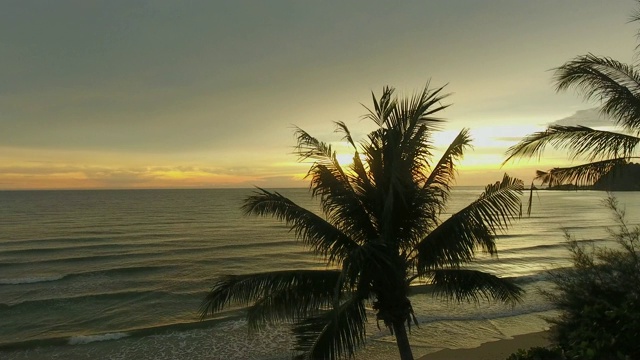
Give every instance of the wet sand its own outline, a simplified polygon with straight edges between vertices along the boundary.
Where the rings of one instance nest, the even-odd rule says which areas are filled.
[[[538,346],[546,346],[550,344],[548,337],[548,331],[543,331],[534,333],[515,336],[514,338],[485,343],[478,347],[470,349],[445,349],[423,356],[418,360],[456,360],[463,359],[486,360],[504,360],[510,355],[520,349],[527,349]]]

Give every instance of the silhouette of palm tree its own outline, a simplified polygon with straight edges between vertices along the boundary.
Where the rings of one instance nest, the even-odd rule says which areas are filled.
[[[475,250],[481,249],[493,255],[497,253],[495,242],[496,233],[506,228],[519,213],[523,182],[505,175],[501,181],[488,185],[478,199],[442,222],[439,216],[445,207],[454,179],[456,162],[470,144],[468,129],[463,129],[449,146],[437,163],[432,162],[431,136],[442,121],[432,116],[449,105],[441,105],[443,87],[430,91],[428,83],[424,90],[410,98],[399,100],[393,95],[394,89],[385,86],[379,99],[373,95],[373,108],[366,117],[378,126],[360,143],[354,142],[347,126],[341,122],[335,124],[353,150],[353,163],[345,169],[337,160],[337,156],[329,144],[319,141],[298,127],[296,131],[299,159],[314,161],[307,175],[311,180],[310,193],[320,201],[323,216],[301,207],[279,193],[260,189],[246,199],[242,209],[247,214],[276,217],[288,224],[297,238],[326,260],[329,266],[324,270],[288,270],[222,277],[217,281],[203,303],[201,310],[203,318],[233,303],[250,304],[247,317],[251,327],[258,328],[269,322],[291,322],[295,340],[295,351],[299,358],[334,359],[352,355],[365,342],[366,304],[370,304],[376,315],[395,335],[401,359],[413,359],[406,328],[416,321],[409,296],[412,281],[418,279],[432,283],[436,294],[459,300],[495,299],[512,303],[519,300],[522,290],[508,280],[483,272],[462,267],[474,258]]]

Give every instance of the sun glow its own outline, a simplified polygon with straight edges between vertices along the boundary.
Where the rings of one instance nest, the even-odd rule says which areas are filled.
[[[346,168],[353,164],[353,154],[343,153],[336,155],[336,158],[341,167]]]

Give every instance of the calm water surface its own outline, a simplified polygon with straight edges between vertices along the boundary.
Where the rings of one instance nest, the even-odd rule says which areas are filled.
[[[242,199],[251,193],[251,189],[210,190],[19,191],[0,193],[0,342],[2,359],[124,359],[135,358],[158,359],[275,359],[288,358],[289,337],[285,326],[274,327],[263,333],[248,335],[242,308],[231,309],[212,321],[198,322],[197,308],[215,277],[222,274],[297,268],[323,268],[323,264],[296,242],[286,227],[275,220],[242,216],[240,209]],[[473,266],[503,276],[513,277],[528,290],[526,301],[513,308],[497,304],[459,305],[438,301],[418,287],[411,299],[422,327],[412,330],[411,341],[417,356],[443,348],[472,347],[484,342],[543,329],[546,325],[541,317],[555,314],[552,308],[535,290],[549,286],[546,271],[570,265],[561,229],[567,229],[577,238],[607,244],[607,227],[613,225],[612,216],[601,203],[607,194],[600,192],[546,192],[535,194],[533,214],[516,222],[498,241],[499,257],[480,256]],[[383,359],[396,356],[392,338],[387,331],[378,329],[374,321],[368,330],[370,342],[359,357]],[[631,224],[640,224],[640,192],[617,194]],[[454,190],[448,212],[456,211],[479,195],[481,188],[459,188]],[[318,209],[305,189],[287,189],[280,191],[298,203]]]

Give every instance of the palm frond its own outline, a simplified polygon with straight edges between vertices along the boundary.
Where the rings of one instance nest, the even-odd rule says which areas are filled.
[[[463,129],[448,147],[438,162],[433,168],[427,177],[422,177],[418,175],[414,175],[415,182],[423,184],[416,194],[412,195],[413,199],[410,208],[412,216],[402,215],[406,220],[406,224],[402,226],[405,229],[413,231],[415,236],[404,236],[409,239],[421,240],[420,236],[425,233],[436,227],[439,221],[439,215],[443,212],[448,199],[451,184],[455,179],[455,165],[456,161],[462,158],[464,149],[470,146],[471,139],[467,129]],[[420,171],[426,171],[423,166]],[[411,247],[416,245],[412,242]]]
[[[462,159],[465,149],[471,146],[471,138],[469,133],[469,129],[464,128],[460,132],[448,147],[438,162],[433,168],[429,176],[425,182],[422,188],[431,187],[435,187],[443,189],[447,194],[451,185],[455,178],[455,162]],[[445,202],[446,198],[442,200]]]
[[[409,98],[398,99],[393,97],[394,89],[390,87],[384,87],[382,94],[378,100],[372,92],[374,108],[370,109],[365,106],[369,112],[365,117],[373,121],[382,128],[397,130],[400,135],[408,134],[409,136],[400,138],[401,143],[403,139],[409,141],[410,138],[419,127],[425,125],[432,129],[436,129],[437,124],[441,123],[443,120],[433,116],[435,114],[447,108],[451,104],[442,104],[442,100],[450,95],[442,93],[446,85],[433,89],[429,89],[429,81],[422,91]],[[425,136],[420,140],[426,140]]]
[[[352,189],[359,197],[363,198],[361,204],[362,206],[367,207],[368,202],[364,199],[372,193],[375,189],[372,183],[365,165],[360,157],[360,150],[354,141],[349,129],[344,122],[336,122],[337,127],[336,131],[344,134],[343,139],[351,145],[354,153],[353,156],[353,161],[349,169],[352,171],[353,175],[349,177]],[[367,147],[366,143],[362,146]]]
[[[443,100],[451,94],[443,94],[446,84],[438,88],[430,89],[430,82],[427,83],[421,92],[415,94],[410,98],[405,98],[401,100],[397,100],[397,105],[392,113],[389,115],[384,123],[388,129],[395,129],[399,130],[404,134],[412,134],[419,126],[426,125],[430,128],[435,128],[444,120],[433,116],[435,114],[447,108],[451,104],[442,104]]]
[[[444,266],[452,266],[456,267],[472,259],[476,248],[480,248],[491,254],[496,254],[495,239],[498,231],[504,230],[510,225],[511,221],[519,216],[521,212],[521,205],[520,196],[524,187],[521,180],[512,178],[505,174],[502,181],[487,185],[484,191],[477,200],[451,216],[419,242],[415,248],[418,272],[422,273],[428,270]]]
[[[387,130],[385,140],[387,150],[411,164],[414,175],[420,175],[424,168],[429,166],[428,160],[432,157],[432,134],[434,130],[438,130],[443,119],[433,116],[450,106],[450,104],[442,104],[443,100],[450,95],[442,93],[446,85],[430,90],[428,81],[422,92],[414,94],[412,97],[397,101],[398,104],[385,123]]]
[[[434,287],[434,294],[442,296],[450,300],[478,302],[482,298],[489,300],[497,300],[503,302],[514,304],[521,301],[524,290],[508,279],[501,278],[491,274],[475,270],[463,269],[440,269],[431,271],[427,277],[431,282]]]
[[[456,138],[445,152],[441,159],[429,173],[426,163],[409,158],[405,168],[396,167],[397,174],[392,182],[395,189],[403,189],[394,193],[390,191],[387,195],[385,212],[388,216],[386,229],[392,234],[401,249],[410,252],[423,236],[437,226],[439,222],[439,215],[443,211],[447,201],[450,188],[450,183],[454,181],[455,171],[455,161],[462,156],[462,151],[471,141],[465,128]],[[410,157],[417,154],[409,154]]]
[[[298,149],[301,160],[311,158],[315,160],[306,176],[311,177],[310,186],[313,197],[319,197],[324,213],[332,224],[353,238],[362,240],[373,235],[375,231],[371,223],[366,203],[361,200],[352,183],[358,183],[356,179],[346,173],[338,161],[335,153],[330,146],[316,139],[298,127],[296,131],[298,142]],[[343,131],[346,137],[351,138],[347,127],[342,123],[336,123],[337,131]]]
[[[347,141],[353,148],[357,152],[357,148],[354,141],[350,131],[346,124],[341,121],[337,121],[339,122],[335,122],[336,127],[335,131],[343,134],[343,140]]]
[[[550,187],[556,186],[560,184],[550,171],[546,171],[536,170],[536,174],[534,178],[534,181],[539,180],[542,186],[547,185]],[[532,188],[533,186],[533,181],[532,183]]]
[[[424,204],[438,204],[431,196],[428,202],[423,202],[419,204],[415,202],[416,184],[425,182],[428,177],[424,171],[430,168],[432,153],[431,135],[443,120],[433,116],[450,105],[441,103],[449,94],[443,94],[444,86],[434,89],[429,89],[429,82],[423,90],[409,98],[395,100],[393,109],[387,113],[387,118],[378,120],[381,128],[369,134],[368,144],[362,148],[368,161],[368,183],[376,187],[368,199],[377,204],[377,208],[371,208],[370,212],[381,238],[395,243],[400,249],[409,251],[420,237],[415,234],[421,234],[435,223],[434,218],[438,211]],[[432,191],[430,195],[437,193]]]
[[[348,184],[337,177],[332,169],[320,164],[315,164],[312,169],[313,173],[311,183],[313,195],[320,197],[323,212],[331,224],[356,241],[360,243],[376,235],[376,231],[370,215],[371,210],[368,202],[364,201],[360,186],[360,182],[356,180],[350,181]]]
[[[426,125],[421,125],[415,130],[413,134],[409,136],[405,136],[404,142],[400,151],[399,156],[402,161],[406,163],[406,169],[412,177],[412,181],[415,183],[422,183],[427,177],[427,169],[431,168],[431,160],[433,156],[433,146],[431,141],[433,129],[432,129]]]
[[[299,127],[295,127],[294,134],[297,140],[297,144],[295,153],[299,155],[299,160],[302,161],[309,159],[317,160],[331,163],[334,152],[330,144],[328,144],[317,139]]]
[[[258,188],[258,191],[246,199],[242,207],[243,211],[247,214],[262,216],[271,216],[283,221],[294,231],[297,238],[310,246],[318,254],[326,257],[331,262],[342,260],[352,249],[357,248],[358,244],[334,226],[316,214],[300,206],[277,192],[270,192],[264,189]]]
[[[558,168],[554,168],[547,171],[538,171],[536,179],[541,180],[543,185],[548,184],[554,186],[564,184],[574,184],[578,186],[591,185],[601,178],[603,175],[607,174],[616,167],[627,163],[627,158],[614,158],[570,167]]]
[[[367,226],[373,231],[370,231],[367,237],[370,238],[375,236],[376,230],[376,225],[375,218],[373,214],[374,210],[372,206],[373,202],[371,201],[376,191],[376,187],[374,182],[369,176],[370,172],[360,157],[359,151],[354,153],[353,162],[350,167],[350,168],[354,175],[352,178],[352,187],[361,200],[362,205],[368,214],[370,226]]]
[[[403,272],[405,269],[401,266],[395,266],[398,260],[398,256],[397,251],[388,244],[378,241],[370,241],[351,252],[344,260],[342,266],[342,273],[345,280],[345,286],[351,288],[357,288],[361,297],[368,297],[370,294],[369,286],[373,278],[379,279],[392,278],[404,278],[404,274],[401,276],[393,276],[399,274],[396,272],[400,267]],[[361,284],[365,288],[356,285]]]
[[[323,186],[322,178],[328,178],[333,184],[339,184],[341,188],[348,188],[350,184],[345,173],[337,159],[336,153],[332,149],[330,145],[317,139],[302,129],[296,127],[295,133],[297,140],[296,151],[301,161],[313,158],[314,162],[307,175],[312,177],[311,186],[314,196],[323,196],[330,192],[328,188]]]
[[[368,144],[363,149],[368,160],[370,183],[376,185],[375,196],[368,197],[378,206],[369,210],[380,236],[387,241],[392,241],[402,248],[410,249],[418,239],[414,234],[423,232],[413,226],[417,221],[433,217],[433,211],[428,211],[429,216],[425,217],[423,209],[415,206],[413,202],[417,182],[426,181],[425,169],[430,167],[429,161],[432,156],[431,134],[442,120],[433,116],[450,105],[443,105],[442,100],[449,94],[443,94],[444,86],[431,90],[427,84],[423,90],[412,97],[396,101],[395,106],[383,121],[380,129],[369,134]]]
[[[201,305],[200,310],[201,317],[205,318],[214,314],[232,304],[249,305],[255,302],[255,307],[249,312],[249,320],[255,326],[259,327],[261,323],[271,320],[283,321],[288,320],[296,320],[313,313],[323,306],[328,306],[333,302],[336,288],[341,272],[337,270],[292,270],[288,271],[277,271],[254,274],[225,276],[217,280]]]
[[[546,146],[550,145],[557,149],[567,149],[571,158],[585,157],[590,161],[615,157],[631,157],[635,149],[640,142],[640,137],[613,132],[592,129],[584,126],[570,126],[554,125],[541,132],[537,132],[527,136],[517,144],[509,148],[507,152],[508,158],[502,163],[504,164],[514,157],[540,157]]]
[[[372,99],[374,106],[373,110],[363,105],[369,113],[363,117],[371,120],[379,126],[382,127],[386,120],[394,110],[397,104],[396,99],[392,97],[392,96],[395,91],[394,87],[385,86],[379,100],[378,100],[372,91]]]
[[[417,95],[414,95],[410,104],[405,111],[411,115],[410,118],[415,119],[416,125],[420,125],[429,124],[430,127],[434,127],[443,122],[443,119],[432,116],[449,107],[452,104],[443,104],[442,101],[452,94],[448,93],[442,93],[447,84],[434,89],[430,89],[430,82],[427,82],[421,93]]]
[[[366,309],[362,299],[358,297],[351,297],[342,303],[317,316],[305,319],[294,325],[293,330],[296,337],[296,345],[294,350],[301,353],[297,359],[326,359],[335,360],[353,356],[356,350],[364,344],[366,334],[365,327],[367,320]]]
[[[339,301],[343,293],[342,273],[336,270],[315,270],[311,273],[299,274],[289,287],[278,289],[274,289],[270,292],[266,291],[262,297],[254,302],[249,308],[247,316],[248,322],[251,329],[261,329],[265,324],[284,321],[298,321],[309,316],[314,316],[320,311]]]
[[[614,121],[628,130],[638,134],[640,130],[640,73],[631,65],[625,64],[608,57],[599,57],[592,54],[579,56],[557,68],[554,75],[556,82],[556,90],[561,91],[573,87],[583,94],[586,99],[593,99],[604,102],[600,110],[604,113],[612,116]]]
[[[517,218],[521,207],[521,202],[520,197],[524,188],[522,180],[510,177],[505,173],[502,180],[486,186],[484,191],[469,209],[475,208],[477,212],[482,213],[482,219],[489,225],[492,230],[504,230],[510,225],[512,220]]]

